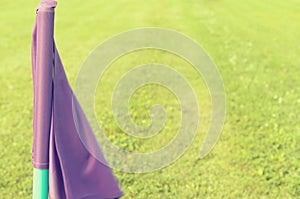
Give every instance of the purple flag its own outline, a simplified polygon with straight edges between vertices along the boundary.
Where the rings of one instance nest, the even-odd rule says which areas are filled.
[[[104,164],[105,160],[103,156],[101,162],[90,153],[85,147],[80,138],[78,133],[86,139],[97,153],[102,154],[94,136],[91,128],[67,80],[62,63],[55,45],[53,36],[54,10],[56,6],[56,2],[51,0],[44,0],[40,4],[37,10],[37,16],[33,32],[32,49],[32,69],[34,89],[34,119],[33,123],[34,135],[32,155],[33,167],[39,169],[49,169],[49,195],[51,199],[86,199],[117,198],[122,196],[123,194],[110,168]]]

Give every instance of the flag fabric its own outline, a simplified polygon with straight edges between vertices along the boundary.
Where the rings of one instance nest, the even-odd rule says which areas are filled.
[[[34,109],[33,128],[34,134],[32,154],[32,160],[34,168],[41,169],[49,169],[49,197],[52,199],[86,199],[117,198],[122,196],[123,194],[110,168],[104,164],[105,160],[103,155],[101,161],[93,156],[81,141],[83,135],[85,139],[89,142],[94,150],[101,154],[101,150],[97,143],[92,130],[69,84],[59,55],[54,42],[53,32],[54,22],[54,10],[56,6],[56,2],[52,0],[43,0],[37,8],[36,17],[32,38],[32,71],[34,90]]]

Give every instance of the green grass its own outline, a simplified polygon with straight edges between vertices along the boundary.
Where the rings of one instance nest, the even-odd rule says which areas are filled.
[[[190,65],[173,55],[155,50],[144,50],[130,54],[117,60],[106,73],[96,94],[96,108],[97,116],[105,132],[112,141],[127,150],[143,152],[160,148],[174,136],[177,126],[179,110],[174,96],[158,86],[149,86],[139,90],[130,101],[131,111],[134,119],[138,124],[149,123],[147,112],[152,104],[158,103],[165,104],[169,118],[162,133],[148,140],[140,140],[127,136],[117,128],[110,110],[111,89],[122,73],[135,66],[153,61],[174,67],[187,77],[196,92],[200,104],[202,120],[199,132],[193,144],[179,160],[162,170],[144,174],[131,174],[115,171],[122,188],[126,194],[124,198],[300,198],[300,57],[300,2],[296,0],[276,1],[244,0],[202,0],[174,1],[168,0],[152,1],[86,1],[72,0],[74,1],[59,1],[56,11],[55,38],[71,85],[73,85],[81,64],[94,47],[109,37],[120,32],[140,27],[160,27],[173,29],[192,37],[206,49],[217,65],[224,81],[227,98],[227,117],[221,138],[212,152],[202,160],[198,160],[199,150],[209,123],[211,105],[206,87]],[[0,100],[0,198],[30,198],[32,187],[31,145],[32,139],[32,89],[30,53],[31,32],[34,20],[37,1],[14,1],[2,0],[0,7],[0,83],[1,87]]]

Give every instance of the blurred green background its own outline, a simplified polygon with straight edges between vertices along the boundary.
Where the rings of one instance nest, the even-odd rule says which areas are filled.
[[[196,91],[200,106],[201,122],[197,137],[185,154],[173,164],[161,170],[143,174],[130,174],[119,171],[114,171],[125,193],[125,198],[300,198],[300,32],[300,4],[299,0],[274,1],[244,0],[190,0],[184,1],[158,0],[140,1],[136,0],[90,1],[84,2],[77,0],[60,0],[56,9],[55,38],[71,85],[73,85],[81,65],[92,49],[109,37],[124,31],[142,27],[160,27],[172,29],[183,33],[200,43],[210,55],[217,65],[224,82],[227,98],[227,116],[221,138],[211,153],[203,159],[198,160],[199,151],[210,121],[210,100],[207,88],[192,66],[172,54],[155,50],[143,50],[126,55],[115,62],[106,73],[96,94],[96,110],[99,121],[106,134],[113,142],[126,150],[144,152],[161,148],[175,136],[180,113],[176,99],[163,88],[153,85],[147,86],[137,91],[129,103],[133,119],[139,124],[149,124],[148,111],[151,105],[158,103],[165,105],[169,117],[164,130],[156,136],[148,140],[140,140],[128,136],[118,128],[113,119],[110,107],[110,99],[113,87],[120,76],[132,67],[153,62],[170,65],[183,74]],[[2,0],[0,6],[0,83],[1,87],[0,102],[0,198],[31,198],[32,186],[31,146],[32,140],[32,99],[33,99],[30,55],[31,33],[35,17],[35,11],[38,1],[19,0],[15,1]]]

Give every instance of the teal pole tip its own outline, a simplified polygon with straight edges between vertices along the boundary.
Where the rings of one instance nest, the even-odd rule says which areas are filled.
[[[48,195],[49,179],[49,170],[47,169],[38,169],[34,168],[33,175],[33,199],[48,199]]]

